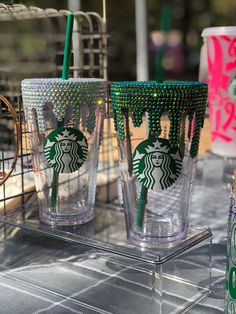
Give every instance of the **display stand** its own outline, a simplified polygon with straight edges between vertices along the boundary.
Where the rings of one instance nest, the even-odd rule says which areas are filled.
[[[135,246],[125,240],[124,217],[123,212],[97,206],[95,221],[79,228],[53,229],[45,225],[40,224],[37,219],[37,207],[32,217],[24,221],[18,219],[17,211],[12,215],[0,217],[0,221],[4,224],[9,238],[16,227],[20,227],[23,233],[28,232],[28,237],[24,235],[24,244],[30,239],[30,249],[32,250],[31,235],[36,234],[37,241],[35,240],[33,251],[38,251],[42,244],[45,249],[51,237],[60,241],[59,247],[63,247],[64,241],[74,244],[74,252],[70,248],[70,253],[74,256],[70,262],[62,263],[53,255],[58,244],[54,245],[54,250],[48,250],[45,258],[55,262],[59,269],[54,278],[50,278],[50,266],[39,265],[38,269],[31,270],[30,266],[26,261],[24,265],[25,271],[16,272],[12,274],[27,284],[33,285],[39,289],[45,289],[51,293],[66,297],[71,293],[70,286],[80,287],[86,292],[72,298],[72,302],[83,302],[83,313],[180,313],[188,310],[208,295],[210,291],[211,263],[211,233],[209,229],[191,228],[186,239],[175,244],[171,243],[150,249]],[[69,281],[65,277],[72,268],[74,274]],[[81,277],[88,276],[86,283],[83,281],[83,288],[81,287]],[[47,280],[43,279],[46,271],[49,276]],[[112,302],[109,301],[112,296]],[[92,312],[88,310],[92,308]]]

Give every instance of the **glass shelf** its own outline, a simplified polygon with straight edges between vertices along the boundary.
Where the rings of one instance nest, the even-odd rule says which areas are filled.
[[[170,259],[206,239],[212,236],[210,229],[206,227],[194,227],[190,228],[186,239],[173,243],[160,244],[154,248],[146,248],[129,243],[126,239],[126,234],[124,216],[123,210],[117,210],[117,207],[111,205],[97,204],[95,208],[95,217],[94,221],[82,226],[53,228],[47,225],[40,223],[38,219],[38,210],[37,206],[29,208],[19,208],[9,215],[0,215],[0,222],[19,227],[70,242],[79,244],[120,255],[137,260],[158,265]],[[25,218],[24,221],[21,216]]]
[[[173,314],[186,312],[206,297],[210,292],[211,266],[211,232],[209,228],[190,228],[187,238],[175,244],[163,244],[153,248],[145,248],[136,246],[126,241],[124,213],[115,206],[102,206],[97,204],[95,211],[95,218],[92,223],[76,228],[53,228],[39,223],[37,212],[37,207],[21,208],[12,212],[5,216],[1,215],[0,220],[5,227],[6,239],[1,242],[3,252],[0,256],[0,266],[2,270],[2,280],[12,281],[14,285],[23,286],[38,291],[38,295],[47,293],[47,299],[58,297],[62,300],[69,299],[69,306],[85,314],[90,313],[151,313]],[[16,257],[19,250],[20,258]],[[14,237],[15,241],[11,242]]]

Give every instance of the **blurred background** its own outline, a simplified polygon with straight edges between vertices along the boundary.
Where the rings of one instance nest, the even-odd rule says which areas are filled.
[[[148,49],[149,79],[155,79],[157,75],[157,55],[165,44],[165,55],[162,61],[162,66],[164,70],[163,79],[182,79],[197,80],[198,76],[199,58],[200,48],[202,44],[201,33],[203,28],[222,25],[229,26],[235,24],[236,1],[232,0],[174,0],[170,1],[162,0],[141,0],[146,7],[147,27],[147,43]],[[117,1],[111,0],[107,0],[107,25],[109,38],[108,45],[108,78],[111,80],[136,80],[136,40],[135,17],[135,0],[121,0]],[[42,8],[68,9],[68,7],[75,9],[79,8],[83,11],[94,11],[103,16],[102,0],[73,0],[69,1],[65,0],[26,0],[16,2],[28,5],[38,6]]]

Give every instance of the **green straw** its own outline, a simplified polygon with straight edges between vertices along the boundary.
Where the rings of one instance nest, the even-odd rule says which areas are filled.
[[[141,230],[143,226],[144,217],[146,202],[147,204],[147,199],[148,189],[143,185],[141,185],[140,193],[139,196],[138,200],[137,217],[136,224],[138,229]]]
[[[62,71],[62,79],[66,80],[68,79],[69,71],[70,60],[71,50],[72,38],[73,26],[74,16],[73,14],[69,14],[67,20],[66,30],[66,34],[64,50],[63,66]]]
[[[148,188],[146,188],[142,183],[140,190],[140,192],[138,200],[137,214],[136,219],[136,224],[137,228],[139,231],[142,230],[143,226],[144,219],[145,209],[147,202]],[[152,136],[148,135],[148,139],[149,138]]]
[[[73,26],[74,16],[73,14],[69,14],[67,18],[66,31],[65,43],[64,48],[63,67],[62,68],[62,78],[63,80],[67,80],[69,76],[69,70],[70,62],[71,50],[72,38]],[[51,197],[51,209],[56,207],[57,198],[58,190],[58,182],[59,174],[57,171],[53,170],[52,188]],[[64,121],[62,120],[58,122],[58,126],[59,128],[64,126]]]
[[[172,7],[170,3],[166,3],[168,4],[165,4],[162,10],[160,22],[160,29],[163,33],[164,31],[164,35],[166,38],[166,34],[169,30],[171,26],[171,19],[172,11]],[[156,81],[161,82],[163,81],[163,72],[162,61],[165,54],[166,46],[165,41],[164,44],[157,53],[156,56],[155,60],[156,62],[155,77]]]
[[[142,230],[143,226],[145,209],[147,202],[148,189],[143,185],[141,185],[140,194],[139,193],[136,221],[136,225],[138,229],[138,230]],[[170,28],[171,24],[172,7],[168,2],[164,7],[162,11],[160,23],[160,30],[166,33]],[[156,68],[155,77],[157,82],[162,82],[163,80],[163,74],[162,61],[165,53],[166,45],[163,45],[163,46],[160,51],[156,54]],[[148,138],[150,138],[150,135],[148,135]]]

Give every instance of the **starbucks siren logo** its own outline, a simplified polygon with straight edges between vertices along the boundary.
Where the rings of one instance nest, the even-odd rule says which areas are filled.
[[[171,147],[168,140],[161,138],[150,138],[140,143],[135,149],[133,157],[133,161],[134,171],[136,175],[138,180],[147,188],[156,191],[165,189],[169,187],[176,181],[179,176],[182,166],[182,159],[180,151],[178,147]]]
[[[86,158],[88,152],[88,148],[87,141],[82,132],[76,129],[72,128],[58,128],[50,133],[46,139],[45,143],[44,150],[45,157],[51,167],[52,166],[57,172],[66,173],[71,173],[79,169],[83,164]]]

